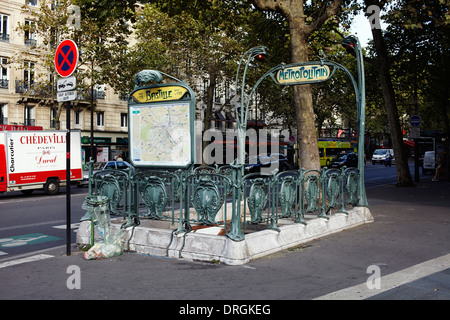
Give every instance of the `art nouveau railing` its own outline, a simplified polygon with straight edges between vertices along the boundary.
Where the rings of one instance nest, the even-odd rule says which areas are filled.
[[[280,225],[290,223],[298,223],[307,224],[308,219],[317,218],[328,219],[330,214],[338,212],[347,213],[346,208],[354,206],[358,203],[357,193],[358,169],[354,168],[311,170],[307,171],[303,169],[281,172],[273,175],[252,173],[241,177],[240,166],[230,166],[218,167],[200,167],[190,170],[165,171],[159,170],[139,170],[133,171],[105,170],[92,174],[89,181],[90,195],[103,195],[109,198],[109,210],[112,215],[122,215],[126,220],[122,227],[135,226],[145,219],[169,221],[180,232],[187,232],[203,226],[218,226],[223,229],[221,234],[225,234],[234,240],[242,239],[246,233],[267,228],[277,230]]]

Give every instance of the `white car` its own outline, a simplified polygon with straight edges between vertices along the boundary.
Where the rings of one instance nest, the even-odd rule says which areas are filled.
[[[435,157],[435,151],[426,151],[424,155],[422,170],[423,174],[429,173],[433,173],[435,169],[436,160]]]
[[[393,149],[376,149],[372,157],[372,164],[381,163],[379,164],[384,164],[386,159],[386,156],[388,152],[391,154],[392,160],[392,165],[394,162],[394,154]]]

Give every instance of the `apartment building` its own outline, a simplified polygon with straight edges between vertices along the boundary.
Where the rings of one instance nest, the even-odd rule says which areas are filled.
[[[18,30],[18,25],[30,25],[35,23],[30,15],[25,12],[22,7],[26,4],[31,7],[39,8],[39,0],[0,0],[0,125],[38,126],[46,130],[57,128],[56,120],[58,111],[54,86],[49,85],[57,77],[43,67],[43,63],[37,48],[41,39],[33,32]],[[127,104],[125,100],[104,85],[94,87],[94,97],[96,105],[93,115],[94,146],[93,159],[99,161],[112,159],[117,155],[122,154],[125,158],[128,151]],[[80,130],[82,138],[83,158],[88,160],[91,155],[90,145],[91,121],[90,97],[89,101],[80,96],[71,105],[70,128]],[[66,111],[64,107],[59,118],[61,131],[66,129]]]

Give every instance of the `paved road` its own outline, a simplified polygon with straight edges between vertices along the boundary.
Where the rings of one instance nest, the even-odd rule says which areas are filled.
[[[376,222],[320,239],[298,247],[282,251],[241,266],[183,261],[129,253],[110,259],[95,261],[86,261],[77,249],[69,258],[65,254],[65,246],[9,257],[0,258],[0,299],[131,299],[172,300],[171,308],[167,309],[168,315],[175,315],[188,310],[185,299],[189,300],[192,306],[214,306],[214,315],[227,313],[225,304],[231,304],[230,299],[239,304],[267,303],[272,306],[271,314],[278,314],[286,305],[272,300],[325,299],[419,299],[450,300],[450,210],[450,183],[423,181],[416,188],[397,188],[391,184],[368,188],[367,192],[370,207]],[[299,304],[288,304],[289,308],[298,308]],[[191,309],[198,313],[208,309]]]
[[[66,242],[66,199],[65,188],[62,188],[62,192],[57,195],[49,196],[44,194],[43,191],[35,191],[30,195],[24,195],[20,192],[14,192],[0,195],[0,256],[21,254],[56,246],[64,245]],[[80,208],[87,193],[87,188],[72,188],[71,203],[71,217],[72,229],[71,240],[75,241],[75,232],[81,217],[86,212]]]

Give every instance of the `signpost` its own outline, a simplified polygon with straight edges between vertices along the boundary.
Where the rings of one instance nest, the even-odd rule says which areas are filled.
[[[413,138],[415,142],[414,148],[415,160],[415,168],[414,181],[416,182],[420,182],[418,155],[419,155],[418,142],[419,137],[420,139],[420,133],[421,117],[417,115],[412,115],[414,116],[411,116],[409,121],[411,126],[410,134],[410,138]]]
[[[61,42],[56,50],[54,59],[56,71],[64,79],[58,79],[57,84],[57,102],[65,102],[66,106],[66,189],[66,254],[71,256],[71,201],[70,196],[71,192],[70,177],[70,101],[77,99],[76,84],[76,77],[70,77],[76,69],[79,55],[78,48],[75,42],[69,39],[66,39]]]

